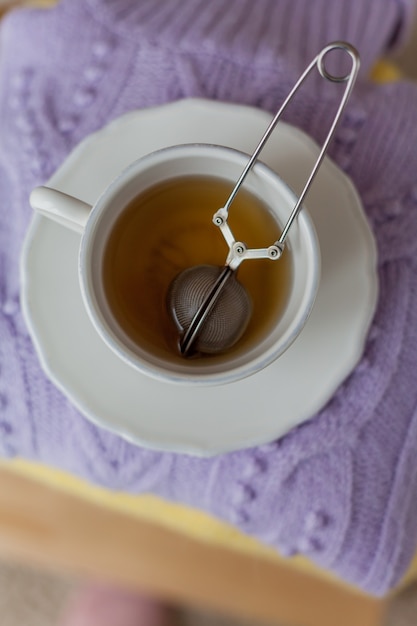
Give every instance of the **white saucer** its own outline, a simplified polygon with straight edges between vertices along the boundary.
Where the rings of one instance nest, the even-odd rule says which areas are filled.
[[[139,374],[113,354],[96,334],[83,307],[77,276],[79,236],[39,215],[34,217],[25,241],[21,264],[23,311],[45,373],[89,420],[145,447],[207,456],[271,441],[314,414],[325,404],[359,360],[377,301],[376,247],[357,194],[350,181],[330,160],[326,158],[306,202],[316,227],[322,254],[322,280],[313,312],[302,334],[280,359],[252,377],[222,387],[188,388],[162,383]],[[173,144],[194,142],[223,144],[251,153],[271,119],[269,115],[257,109],[202,100],[184,100],[176,103],[127,114],[81,143],[49,181],[49,185],[93,204],[100,193],[122,168],[148,152]],[[318,147],[302,132],[281,122],[262,153],[262,158],[299,194],[318,153]]]

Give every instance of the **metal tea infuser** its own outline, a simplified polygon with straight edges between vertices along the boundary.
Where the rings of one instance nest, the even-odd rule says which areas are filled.
[[[353,88],[358,72],[360,64],[359,54],[353,46],[345,42],[335,42],[326,46],[313,60],[300,77],[269,125],[235,185],[225,205],[213,215],[213,222],[220,230],[228,246],[229,251],[223,268],[210,265],[199,265],[184,270],[175,278],[170,287],[167,299],[169,311],[180,333],[179,347],[181,355],[188,356],[195,353],[217,354],[228,349],[242,336],[251,316],[251,301],[245,288],[237,279],[237,269],[244,260],[264,258],[276,261],[282,256],[288,232],[301,210],[303,201],[318,171]],[[227,221],[230,207],[244,180],[256,161],[260,153],[289,103],[315,66],[322,77],[331,82],[347,83],[344,93],[323,146],[305,185],[286,223],[279,239],[267,248],[248,249],[242,241],[236,241]],[[348,54],[352,62],[351,70],[344,75],[336,76],[329,73],[325,66],[325,58],[328,53],[339,48]]]

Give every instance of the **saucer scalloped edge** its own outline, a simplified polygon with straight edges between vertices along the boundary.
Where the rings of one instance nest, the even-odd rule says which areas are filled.
[[[40,216],[34,216],[27,234],[21,258],[21,292],[24,315],[44,372],[88,420],[144,447],[203,456],[209,456],[264,443],[276,439],[312,416],[323,407],[360,359],[377,300],[376,246],[357,193],[350,180],[330,159],[326,157],[305,203],[315,224],[322,255],[322,278],[313,311],[302,333],[283,356],[260,372],[244,380],[218,387],[183,387],[154,380],[138,373],[112,353],[97,335],[83,307],[77,272],[80,236]],[[117,174],[132,161],[156,149],[181,143],[208,143],[230,146],[250,154],[272,118],[268,113],[249,107],[195,99],[190,99],[126,114],[83,141],[48,181],[49,185],[92,204]],[[262,159],[299,194],[319,152],[318,147],[306,134],[282,122],[274,132],[262,154]]]

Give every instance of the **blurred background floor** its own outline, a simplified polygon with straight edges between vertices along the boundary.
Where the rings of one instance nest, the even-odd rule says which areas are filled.
[[[52,573],[5,563],[0,564],[0,626],[58,626],[63,609],[72,592],[77,588],[77,582],[68,577],[55,575]],[[417,585],[413,585],[400,594],[392,603],[387,617],[386,626],[417,626]],[[178,610],[178,626],[255,626],[254,623],[235,620],[225,617],[182,608]],[[256,621],[256,626],[262,625]]]

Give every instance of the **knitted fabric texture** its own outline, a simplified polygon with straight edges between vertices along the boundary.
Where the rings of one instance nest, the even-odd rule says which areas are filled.
[[[303,553],[320,566],[378,596],[398,583],[415,552],[417,541],[417,387],[415,380],[417,369],[417,186],[414,179],[417,165],[417,86],[404,82],[382,86],[371,85],[366,77],[375,60],[405,38],[415,0],[228,0],[172,0],[168,3],[149,0],[64,0],[53,10],[22,10],[8,16],[2,24],[0,61],[0,454],[5,457],[21,456],[72,472],[96,484],[133,493],[147,492],[206,511],[288,555]],[[88,422],[44,376],[21,315],[19,300],[19,254],[32,214],[27,200],[32,187],[45,182],[82,138],[129,110],[195,96],[257,106],[275,112],[300,73],[325,43],[344,38],[358,47],[363,61],[359,82],[332,147],[332,158],[350,175],[360,193],[378,243],[380,296],[361,362],[321,412],[277,442],[208,459],[143,450]],[[321,142],[336,105],[331,90],[320,92],[318,85],[294,103],[286,119]]]

